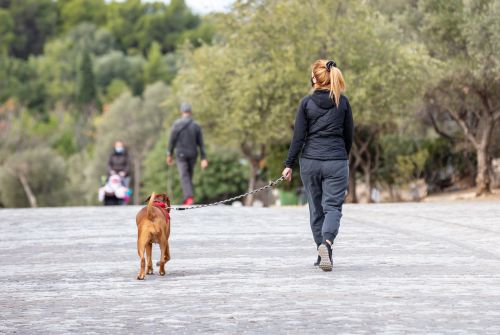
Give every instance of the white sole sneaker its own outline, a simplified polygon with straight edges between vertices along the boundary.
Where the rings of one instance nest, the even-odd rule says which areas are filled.
[[[319,266],[323,271],[332,271],[332,267],[333,268],[331,261],[330,263],[329,255],[327,247],[323,244],[319,246],[318,250],[318,254],[321,258],[321,260]]]

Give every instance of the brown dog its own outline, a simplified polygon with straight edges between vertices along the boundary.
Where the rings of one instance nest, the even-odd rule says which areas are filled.
[[[170,200],[166,194],[156,194],[153,192],[149,198],[144,201],[148,201],[148,205],[140,210],[136,217],[136,221],[138,229],[137,249],[140,260],[140,271],[137,277],[138,280],[143,280],[145,277],[145,267],[146,263],[144,253],[146,250],[147,258],[147,274],[153,274],[152,255],[152,244],[157,243],[160,245],[161,253],[159,265],[159,273],[161,276],[165,275],[165,263],[170,260],[169,245],[168,241],[170,234]]]

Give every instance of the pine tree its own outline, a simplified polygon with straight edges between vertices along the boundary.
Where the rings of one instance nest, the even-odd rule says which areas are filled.
[[[77,93],[77,101],[81,107],[95,107],[97,100],[97,93],[95,84],[95,80],[92,68],[92,60],[88,51],[84,51],[79,66],[78,70]]]
[[[147,62],[144,67],[144,79],[146,84],[150,84],[158,81],[162,81],[166,82],[169,75],[167,64],[164,62],[163,57],[159,43],[153,42],[148,52]]]

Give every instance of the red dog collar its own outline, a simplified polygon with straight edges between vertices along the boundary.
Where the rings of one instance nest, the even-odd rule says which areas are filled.
[[[153,204],[153,206],[160,208],[164,215],[167,221],[171,218],[170,217],[168,210],[166,208],[166,204],[162,202],[154,201]]]

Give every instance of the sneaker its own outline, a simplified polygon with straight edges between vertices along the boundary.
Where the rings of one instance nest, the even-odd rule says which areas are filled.
[[[333,266],[332,259],[332,251],[331,246],[327,243],[325,242],[319,246],[318,250],[318,254],[320,258],[320,260],[319,267],[324,271],[332,271]]]
[[[321,259],[321,258],[318,254],[316,262],[315,261],[314,266],[319,266]]]
[[[194,200],[192,196],[188,197],[188,198],[184,200],[183,205],[188,206],[192,205],[194,202]]]

